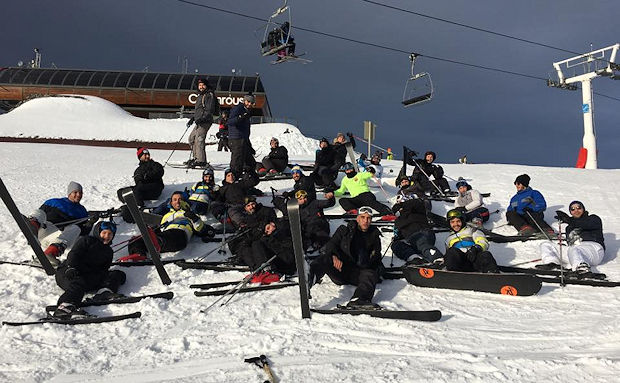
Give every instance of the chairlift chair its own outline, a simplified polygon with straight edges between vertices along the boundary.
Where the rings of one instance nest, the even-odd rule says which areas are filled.
[[[417,56],[415,53],[410,54],[411,68],[411,77],[406,82],[405,88],[404,90],[402,104],[406,107],[423,103],[431,100],[433,96],[433,85],[430,74],[426,72],[415,74],[414,71],[415,60]]]
[[[269,18],[265,26],[263,37],[261,44],[261,54],[264,56],[270,56],[282,50],[288,49],[291,45],[289,41],[291,34],[291,15],[290,8],[287,4],[288,0],[284,0],[283,6],[277,9]],[[284,32],[281,27],[286,23],[288,23],[288,31]],[[278,20],[282,20],[285,19],[284,21],[275,21]]]

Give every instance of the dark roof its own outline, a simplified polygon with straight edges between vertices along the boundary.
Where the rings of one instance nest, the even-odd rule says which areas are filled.
[[[197,78],[205,78],[215,90],[222,92],[264,93],[265,91],[259,76],[227,76],[200,74],[107,71],[59,69],[45,68],[26,68],[11,67],[7,68],[0,68],[0,85],[20,85],[53,86],[99,88],[122,88],[145,89],[178,90],[195,90]]]

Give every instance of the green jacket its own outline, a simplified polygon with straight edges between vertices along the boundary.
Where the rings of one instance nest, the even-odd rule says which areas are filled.
[[[340,188],[334,191],[334,195],[338,197],[343,195],[345,191],[349,192],[352,198],[353,198],[363,193],[371,191],[368,186],[367,180],[373,177],[373,174],[369,172],[356,173],[355,177],[351,178],[345,177],[342,181]]]

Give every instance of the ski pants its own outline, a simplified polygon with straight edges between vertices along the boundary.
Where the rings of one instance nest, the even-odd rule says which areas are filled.
[[[164,187],[162,183],[141,183],[134,186],[124,187],[117,190],[117,195],[119,199],[122,203],[126,203],[125,202],[122,196],[129,191],[133,191],[136,200],[137,206],[144,206],[144,200],[154,200],[158,199],[162,192]]]
[[[353,285],[357,287],[351,299],[358,298],[368,301],[372,301],[376,286],[379,280],[379,273],[377,269],[365,268],[361,268],[356,265],[349,262],[344,261],[340,272],[333,265],[332,254],[322,254],[312,262],[310,266],[317,279],[320,279],[323,275],[327,274],[332,281],[338,285]]]
[[[482,251],[473,256],[457,248],[451,247],[446,252],[444,258],[444,263],[447,270],[451,271],[474,272],[493,272],[497,270],[497,264],[491,253],[487,251]]]
[[[337,177],[337,172],[333,171],[330,167],[326,166],[319,166],[311,175],[313,178],[316,185],[329,186],[333,186],[334,181]]]
[[[490,215],[489,210],[485,207],[479,207],[469,212],[465,212],[465,218],[467,222],[471,222],[472,219],[476,218],[480,218],[483,222],[487,222],[489,219]]]
[[[522,215],[518,213],[514,210],[506,212],[506,216],[508,223],[520,231],[523,226],[527,225],[531,226],[537,233],[539,231],[538,226],[540,226],[543,230],[547,231],[552,229],[544,220],[544,212],[526,212]]]
[[[432,181],[428,178],[422,173],[413,173],[414,182],[419,184],[423,189],[425,191],[433,192],[438,190],[434,185],[436,185],[442,192],[449,191],[450,189],[449,185],[446,179],[442,177],[437,177],[430,173],[429,176],[433,176],[435,179]]]
[[[604,248],[599,243],[592,241],[584,241],[576,245],[572,245],[567,247],[568,260],[573,270],[581,263],[586,263],[591,266],[599,265],[602,261],[604,257]],[[559,254],[559,245],[546,240],[540,246],[540,250],[542,261],[542,263],[550,263],[561,264]]]
[[[46,212],[38,208],[31,216],[37,220],[41,225],[37,234],[42,249],[45,250],[50,244],[62,244],[67,249],[71,248],[81,234],[81,230],[79,226],[75,224],[66,225],[62,230],[47,220]]]
[[[59,298],[57,302],[58,305],[65,302],[76,305],[81,302],[86,292],[97,290],[103,288],[107,288],[116,293],[121,285],[125,283],[126,279],[126,274],[122,271],[118,270],[106,271],[96,274],[80,275],[78,278],[68,279],[65,273],[69,266],[65,265],[56,270],[55,278],[58,286],[62,288],[64,292]]]
[[[240,257],[244,264],[248,265],[251,270],[255,270],[276,254],[276,258],[271,262],[271,270],[280,274],[286,274],[291,275],[296,272],[296,267],[294,254],[285,252],[281,253],[275,253],[262,242],[258,240],[253,242],[250,246],[244,245],[239,250]]]
[[[228,138],[226,137],[222,137],[219,139],[218,146],[218,151],[222,151],[228,152],[229,150]]]
[[[358,196],[350,198],[340,198],[339,201],[340,206],[346,211],[357,209],[364,206],[368,206],[379,212],[382,215],[391,215],[392,213],[391,209],[385,205],[377,201],[376,198],[372,192],[368,191],[360,194]]]
[[[206,136],[211,124],[196,124],[189,137],[189,143],[191,147],[192,153],[193,158],[198,162],[206,162],[207,160],[205,146]]]
[[[286,168],[288,165],[285,161],[281,160],[282,159],[276,160],[266,157],[264,157],[261,164],[258,164],[258,168],[262,167],[269,171],[273,169],[274,169],[278,172],[283,172]]]
[[[193,200],[189,200],[190,210],[199,215],[207,215],[209,212],[209,204],[210,203]]]
[[[253,157],[254,151],[248,139],[240,138],[238,139],[229,139],[229,146],[231,153],[231,158],[230,167],[237,175],[242,173],[244,167],[255,168],[255,162]]]
[[[155,244],[156,249],[159,243],[160,253],[171,252],[176,252],[182,250],[187,246],[188,240],[185,231],[178,229],[170,229],[157,233],[156,231],[157,240],[158,244]],[[138,253],[143,255],[147,255],[148,251],[143,239],[141,238],[127,246],[129,254]]]
[[[419,255],[428,262],[432,262],[438,258],[442,258],[443,254],[434,246],[436,239],[435,233],[430,230],[424,230],[415,233],[405,239],[394,241],[391,248],[395,256],[406,261],[411,255]]]
[[[316,220],[311,224],[306,225],[302,222],[302,236],[303,246],[304,250],[308,250],[312,245],[316,248],[320,248],[324,246],[331,239],[330,234],[330,228],[329,224],[326,220],[320,221]]]

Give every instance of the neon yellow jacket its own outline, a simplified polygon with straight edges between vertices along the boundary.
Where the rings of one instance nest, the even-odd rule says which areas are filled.
[[[367,180],[373,177],[373,174],[369,172],[356,173],[355,177],[351,178],[345,177],[342,181],[340,188],[334,191],[334,195],[338,197],[343,195],[345,191],[349,192],[352,198],[357,196],[363,193],[370,191]]]

